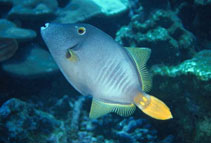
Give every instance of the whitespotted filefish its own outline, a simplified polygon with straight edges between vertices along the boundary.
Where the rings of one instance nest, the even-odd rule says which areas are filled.
[[[92,118],[97,118],[110,112],[114,112],[122,116],[130,116],[135,110],[136,106],[148,115],[156,119],[164,120],[173,118],[169,108],[160,100],[153,96],[146,94],[150,89],[151,85],[151,78],[146,69],[145,65],[150,55],[151,51],[149,48],[123,47],[116,42],[107,34],[95,27],[88,24],[68,24],[46,23],[45,26],[41,27],[41,35],[49,50],[63,74],[72,86],[83,95],[91,95],[93,98],[89,116]]]

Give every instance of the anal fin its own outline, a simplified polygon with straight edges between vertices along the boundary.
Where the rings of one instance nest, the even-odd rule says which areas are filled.
[[[92,118],[97,118],[102,116],[108,113],[113,112],[114,112],[121,116],[129,116],[134,113],[135,109],[136,108],[134,104],[125,104],[127,105],[122,104],[108,103],[98,100],[94,98],[93,98],[90,112],[89,117]]]

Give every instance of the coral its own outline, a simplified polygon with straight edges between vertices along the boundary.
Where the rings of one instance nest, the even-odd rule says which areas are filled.
[[[20,28],[18,27],[13,23],[12,22],[5,19],[0,19],[0,38],[7,38],[20,40],[24,41],[22,40],[27,40],[32,39],[36,37],[36,32],[32,30]]]
[[[174,142],[174,136],[172,135],[170,135],[168,136],[162,140],[157,143],[169,143]]]
[[[167,76],[172,77],[174,77],[182,75],[188,75],[190,74],[195,76],[199,79],[203,81],[207,81],[211,80],[211,50],[203,50],[195,55],[192,59],[187,60],[176,66],[169,67],[167,66],[162,65],[160,66],[158,65],[153,67],[152,70],[152,71],[154,75],[158,74]]]
[[[20,28],[18,27],[13,23],[12,22],[5,19],[0,19],[0,61],[4,61],[8,59],[13,56],[16,52],[18,48],[18,45],[17,40],[20,41],[26,41],[32,39],[36,37],[36,32],[32,30]]]
[[[4,61],[11,58],[15,53],[17,51],[18,47],[17,41],[14,39],[12,39],[0,38],[0,62]]]
[[[75,0],[77,1],[72,1],[64,8],[59,9],[57,12],[57,17],[55,21],[57,22],[64,23],[74,23],[84,21],[89,19],[93,17],[102,16],[106,17],[111,16],[119,15],[124,12],[128,10],[128,0],[124,0],[124,2],[123,2],[120,0],[112,1],[114,0]]]
[[[201,123],[201,118],[205,117],[209,118],[211,117],[209,113],[210,109],[210,105],[211,103],[209,99],[211,90],[210,82],[211,78],[211,50],[203,50],[198,53],[191,59],[186,60],[180,64],[176,66],[154,65],[151,69],[153,76],[153,87],[152,94],[156,95],[164,101],[167,105],[171,105],[171,109],[175,120],[175,128],[173,125],[169,128],[174,128],[178,130],[177,137],[175,138],[183,140],[183,142],[192,143],[207,142],[202,140],[198,141],[203,137],[199,135],[200,130],[199,123]],[[204,127],[204,132],[206,129]]]
[[[77,133],[77,132],[79,129],[79,123],[80,113],[81,113],[80,111],[82,108],[83,103],[85,99],[84,97],[80,97],[74,104],[74,109],[73,107],[71,122],[70,126],[72,134],[71,136],[77,136],[75,135],[77,134],[74,135],[74,133]]]
[[[181,22],[177,16],[172,12],[159,9],[152,13],[147,20],[143,21],[140,15],[134,15],[131,21],[128,26],[124,26],[117,32],[116,37],[116,41],[120,42],[123,46],[142,47],[148,47],[152,49],[152,59],[157,59],[153,61],[154,64],[162,62],[170,64],[174,64],[178,63],[182,60],[191,57],[195,50],[195,44],[194,46],[195,39],[193,35],[188,31],[184,28]]]
[[[67,96],[69,95],[64,95],[64,96],[58,99],[57,98],[57,102],[56,100],[53,106],[51,106],[51,108],[49,110],[50,113],[54,115],[57,119],[61,120],[65,120],[66,119],[70,117],[68,116],[70,116],[68,112],[73,110],[74,104],[72,104],[73,100],[76,100],[74,99],[71,100],[71,97]],[[79,107],[78,111],[80,109]]]
[[[211,141],[211,119],[208,117],[203,118],[205,119],[201,119],[198,123],[197,121],[196,128],[197,128],[196,131],[196,136],[194,137],[194,141],[197,142],[205,142],[203,143],[207,142],[207,143]]]
[[[48,52],[42,48],[37,45],[33,44],[35,45],[31,45],[28,47],[26,47],[25,53],[23,50],[20,54],[22,55],[16,55],[13,59],[13,60],[3,63],[2,66],[3,70],[13,75],[27,77],[31,78],[39,76],[47,73],[51,73],[59,70],[57,66]]]
[[[132,117],[128,118],[130,119],[126,119],[120,122],[118,128],[118,130],[114,131],[114,133],[118,138],[120,142],[128,143],[132,143],[147,142],[152,143],[157,141],[157,131],[151,127],[151,125],[147,123],[147,120],[143,119],[139,119],[137,120]]]
[[[61,129],[62,123],[54,118],[53,116],[49,114],[35,109],[30,105],[24,102],[14,98],[9,100],[2,105],[0,109],[0,132],[1,136],[0,141],[5,143],[16,142],[25,142],[29,143],[36,142],[46,142],[52,136],[58,136],[60,132],[61,134],[62,132],[62,127]]]
[[[211,0],[194,0],[194,3],[198,5],[206,5],[211,4]]]
[[[133,117],[127,118],[120,118],[114,114],[109,114],[97,119],[89,119],[88,114],[88,109],[84,107],[89,107],[90,103],[89,98],[79,97],[76,99],[68,95],[64,95],[64,96],[60,98],[56,97],[49,98],[42,101],[44,103],[38,104],[27,103],[20,100],[14,98],[7,101],[0,107],[0,130],[1,136],[0,141],[7,143],[10,142],[18,142],[22,141],[31,143],[34,142],[39,142],[43,143],[47,142],[52,143],[66,143],[70,142],[75,143],[88,143],[104,142],[111,143],[124,143],[128,142],[133,143],[143,142],[156,143],[159,141],[156,129],[152,126],[150,122],[146,119],[141,118],[137,119]],[[63,85],[59,84],[51,92],[57,91],[58,89],[63,90]],[[168,137],[163,140],[170,140],[168,143],[172,142]],[[48,104],[45,108],[41,105],[44,104]],[[40,102],[40,100],[34,101],[36,99],[33,99],[33,102]],[[51,99],[51,104],[48,103]]]
[[[36,32],[32,30],[20,28],[18,27],[13,23],[12,22],[5,19],[0,19],[0,61],[4,61],[8,59],[13,56],[16,52],[18,48],[18,45],[17,40],[22,42],[25,41],[30,40],[36,37]]]
[[[56,9],[58,5],[57,1],[55,0],[0,0],[0,2],[4,2],[11,3],[13,6],[11,10],[10,10],[8,14],[8,18],[13,19],[20,19],[25,21],[26,20],[37,20],[42,18],[49,19],[49,17],[50,17],[54,16],[54,12]]]
[[[211,5],[211,1],[209,0],[202,0],[184,1],[179,1],[173,0],[175,1],[171,1],[171,6],[172,6],[174,11],[175,11],[182,21],[186,28],[188,28],[193,33],[200,39],[199,42],[202,46],[198,47],[201,49],[210,48],[205,45],[204,46],[204,42],[209,41],[211,40],[211,35],[209,31],[211,30],[211,26],[210,28],[211,22],[211,15],[210,11]]]

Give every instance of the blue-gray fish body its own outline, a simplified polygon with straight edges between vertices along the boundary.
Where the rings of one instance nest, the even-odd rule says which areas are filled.
[[[149,96],[142,91],[143,85],[141,77],[139,77],[140,71],[142,69],[137,69],[136,61],[134,61],[128,51],[113,40],[110,36],[93,26],[86,24],[46,24],[46,26],[41,28],[41,33],[43,38],[51,53],[62,72],[66,78],[72,85],[75,88],[83,95],[92,95],[96,101],[92,108],[102,107],[102,108],[106,107],[105,112],[101,113],[103,114],[111,112],[116,112],[122,115],[126,115],[131,113],[126,113],[133,109],[135,100],[133,99],[138,95],[140,96],[140,100],[147,100],[146,105],[149,104]],[[96,117],[101,116],[96,109],[92,109],[94,110],[92,114]],[[118,110],[124,110],[121,112]],[[128,105],[131,107],[126,107]]]
[[[133,63],[128,55],[125,50],[118,44],[108,35],[104,33],[100,30],[90,25],[78,25],[78,27],[86,27],[86,33],[88,33],[84,39],[77,44],[73,49],[78,58],[77,62],[72,63],[64,57],[68,48],[71,48],[71,43],[70,45],[66,44],[68,39],[70,41],[74,39],[70,39],[56,38],[59,34],[56,29],[67,32],[69,31],[68,27],[60,27],[60,25],[54,24],[50,24],[47,29],[43,30],[43,35],[48,35],[43,37],[45,41],[46,37],[56,40],[49,40],[50,44],[46,43],[53,46],[48,46],[54,58],[65,76],[70,83],[80,92],[85,95],[91,95],[98,99],[125,104],[126,103],[132,103],[134,97],[137,93],[141,91],[141,86],[139,81],[137,72]],[[74,25],[64,25],[69,26],[75,29]],[[96,34],[91,34],[93,30]],[[62,46],[64,42],[65,43],[65,47]],[[54,29],[55,31],[50,30]]]

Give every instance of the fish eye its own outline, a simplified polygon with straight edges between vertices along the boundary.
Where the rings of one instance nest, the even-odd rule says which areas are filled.
[[[87,32],[86,31],[85,27],[79,27],[77,32],[78,32],[79,35],[83,35]]]

